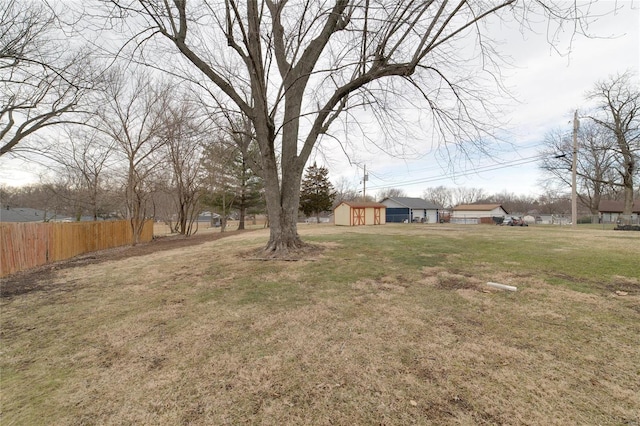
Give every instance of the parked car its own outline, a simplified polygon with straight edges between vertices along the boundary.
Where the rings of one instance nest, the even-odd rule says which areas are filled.
[[[503,221],[502,225],[515,226],[528,226],[528,224],[520,217],[508,217]]]

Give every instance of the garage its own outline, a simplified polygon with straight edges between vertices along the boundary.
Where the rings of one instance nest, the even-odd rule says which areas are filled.
[[[439,215],[443,208],[435,204],[420,198],[404,197],[388,197],[380,202],[386,206],[386,222],[393,222],[400,223],[404,222],[437,223],[439,220]]]

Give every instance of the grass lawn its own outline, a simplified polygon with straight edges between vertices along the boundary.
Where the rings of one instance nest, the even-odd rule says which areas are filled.
[[[121,260],[59,270],[41,289],[1,300],[1,425],[37,424],[76,425],[235,425],[239,424],[292,425],[524,424],[533,425],[640,425],[640,233],[583,228],[426,225],[388,225],[377,227],[346,228],[320,225],[300,225],[301,237],[320,249],[302,261],[260,261],[251,257],[251,250],[266,244],[268,230],[260,230],[199,245]],[[490,281],[518,287],[516,292],[496,290],[485,285]]]

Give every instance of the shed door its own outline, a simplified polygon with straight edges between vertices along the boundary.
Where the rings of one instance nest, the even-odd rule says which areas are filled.
[[[374,225],[380,225],[380,216],[381,212],[379,211],[382,209],[378,208],[374,208]]]
[[[352,211],[352,224],[353,226],[364,225],[365,223],[365,209],[363,208],[353,208]]]

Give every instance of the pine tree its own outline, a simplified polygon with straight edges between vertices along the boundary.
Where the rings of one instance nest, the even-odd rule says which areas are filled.
[[[263,182],[249,167],[245,157],[236,146],[223,140],[205,147],[204,165],[207,175],[206,180],[210,191],[202,199],[202,204],[214,208],[222,215],[221,225],[223,232],[226,227],[226,218],[230,211],[237,211],[239,222],[238,229],[245,229],[245,214],[254,214],[264,212]]]
[[[318,223],[319,221],[319,214],[326,211],[330,211],[336,194],[332,184],[328,179],[328,169],[319,166],[315,163],[308,168],[302,182],[300,197],[300,209],[307,217],[315,213]]]
[[[238,150],[231,165],[230,170],[234,179],[232,190],[234,194],[234,200],[233,207],[237,209],[239,213],[239,222],[238,229],[241,230],[245,229],[245,219],[247,214],[253,214],[264,211],[263,190],[263,185],[262,181],[249,167],[243,154]]]

